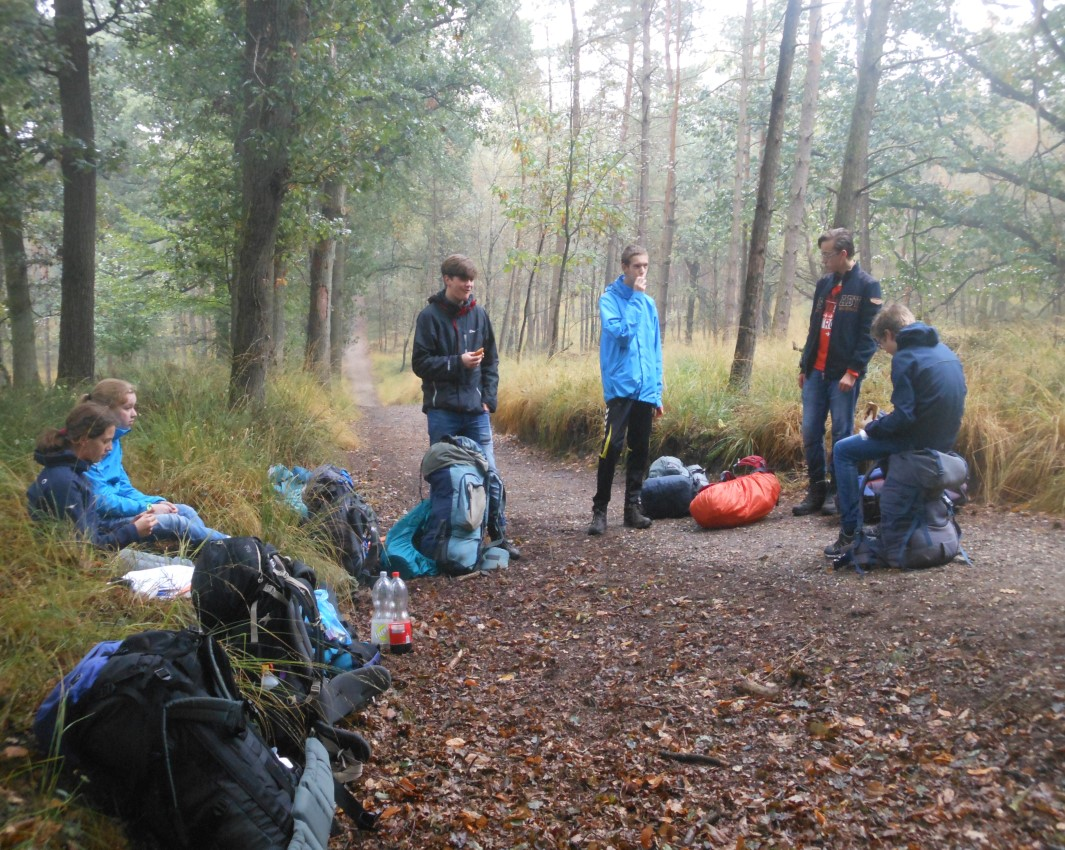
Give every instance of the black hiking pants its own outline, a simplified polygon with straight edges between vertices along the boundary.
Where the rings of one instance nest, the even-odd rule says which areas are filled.
[[[617,463],[624,448],[628,448],[625,482],[626,504],[639,497],[649,461],[649,447],[652,424],[656,410],[656,405],[627,398],[614,398],[607,402],[604,438],[599,456],[596,493],[593,499],[593,509],[605,510],[611,498],[611,489]]]

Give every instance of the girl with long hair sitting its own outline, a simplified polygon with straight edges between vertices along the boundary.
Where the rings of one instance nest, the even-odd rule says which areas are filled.
[[[132,428],[138,416],[136,389],[130,382],[117,379],[103,379],[82,400],[105,405],[115,417],[117,426],[111,451],[87,471],[86,475],[91,483],[96,497],[96,509],[105,520],[128,520],[144,512],[152,513],[157,520],[150,538],[154,540],[182,539],[197,547],[205,541],[221,539],[229,536],[206,526],[194,508],[187,505],[174,503],[159,495],[146,495],[133,486],[123,464],[122,439]]]
[[[106,521],[96,509],[93,488],[85,472],[110,451],[116,430],[117,420],[107,407],[91,402],[77,404],[67,417],[65,427],[44,429],[36,443],[35,458],[43,468],[27,492],[30,512],[34,519],[65,518],[73,521],[80,536],[99,547],[118,548],[150,537],[157,523],[157,516],[147,512],[115,521]]]

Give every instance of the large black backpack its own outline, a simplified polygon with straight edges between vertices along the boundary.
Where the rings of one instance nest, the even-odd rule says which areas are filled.
[[[339,564],[360,584],[370,587],[381,569],[389,570],[381,539],[378,519],[373,509],[356,491],[350,472],[331,464],[316,467],[303,489],[302,498],[308,510],[308,525],[314,534],[328,543],[335,553]]]
[[[324,663],[326,648],[338,648],[324,637],[314,593],[316,579],[312,570],[301,562],[280,555],[275,548],[254,537],[233,537],[206,543],[197,555],[192,581],[192,597],[201,625],[253,664],[268,665],[273,699],[263,702],[271,725],[267,736],[285,753],[311,732],[321,736],[337,759],[363,762],[369,758],[369,746],[357,735],[334,726],[391,686],[391,676],[386,668],[375,663],[342,672]],[[378,653],[373,644],[356,643],[342,648],[369,662]]]
[[[307,741],[302,775],[282,763],[261,736],[237,688],[227,656],[209,635],[187,629],[179,631],[148,631],[124,639],[102,665],[93,665],[90,686],[50,696],[36,726],[42,748],[61,754],[89,780],[89,794],[106,809],[123,817],[137,833],[149,832],[163,847],[202,850],[283,850],[287,848],[325,849],[334,814],[334,784],[324,746],[314,738]]]

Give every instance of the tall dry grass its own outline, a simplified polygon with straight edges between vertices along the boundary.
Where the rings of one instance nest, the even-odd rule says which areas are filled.
[[[970,463],[973,497],[994,504],[1065,514],[1065,343],[1052,328],[1005,327],[982,330],[945,329],[944,340],[958,353],[964,365],[969,391],[964,419],[956,448]],[[802,473],[801,404],[797,378],[798,353],[788,341],[759,340],[750,391],[744,396],[729,391],[727,384],[733,353],[732,344],[708,342],[690,346],[671,344],[665,354],[665,415],[657,422],[653,436],[652,454],[671,454],[718,472],[746,453],[760,454],[778,471]],[[496,427],[560,453],[593,454],[601,437],[603,402],[596,354],[504,361],[501,368],[500,406],[494,419]],[[891,406],[890,356],[880,351],[873,358],[861,390],[862,400],[877,401],[886,412]]]
[[[306,535],[294,513],[275,499],[266,474],[271,463],[311,466],[324,462],[343,462],[342,449],[351,444],[355,410],[342,395],[329,393],[303,375],[282,375],[274,380],[263,411],[227,409],[227,371],[209,365],[193,372],[170,369],[122,375],[138,385],[140,420],[123,442],[125,466],[140,489],[194,505],[208,524],[232,534],[253,534],[304,560],[344,598],[350,589],[344,572]],[[45,425],[61,425],[76,396],[70,391],[51,390],[32,393],[3,392],[0,407],[0,540],[4,540],[4,589],[0,599],[0,728],[5,738],[31,747],[29,733],[33,712],[53,684],[96,643],[151,628],[175,628],[196,621],[189,601],[144,601],[107,581],[125,571],[113,555],[77,541],[68,523],[33,524],[27,514],[25,492],[39,469],[31,456],[36,435]],[[0,785],[22,801],[8,813],[22,824],[9,846],[112,848],[125,846],[117,826],[58,794],[45,763],[32,757],[0,760]]]

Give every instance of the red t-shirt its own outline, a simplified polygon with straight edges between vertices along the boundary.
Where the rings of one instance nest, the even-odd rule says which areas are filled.
[[[842,287],[842,281],[836,283],[826,298],[825,306],[822,318],[817,356],[814,365],[815,370],[824,371],[826,363],[834,314]]]

